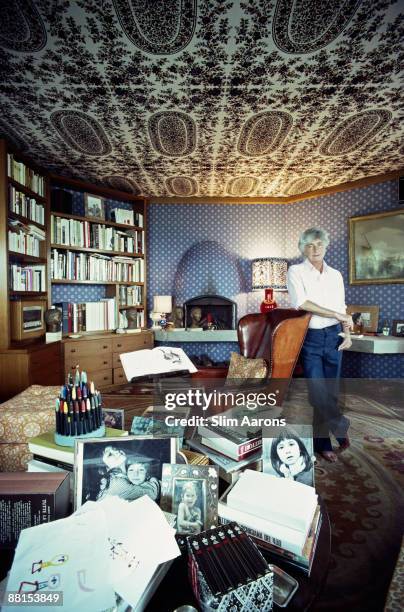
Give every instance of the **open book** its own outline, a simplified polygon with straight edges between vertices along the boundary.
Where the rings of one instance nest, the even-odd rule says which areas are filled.
[[[127,380],[130,381],[134,378],[174,372],[189,371],[191,374],[197,372],[197,369],[182,349],[162,346],[151,349],[147,349],[121,354],[120,358]]]

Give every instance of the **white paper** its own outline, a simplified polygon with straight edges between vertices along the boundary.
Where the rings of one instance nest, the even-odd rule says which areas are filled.
[[[132,378],[179,371],[187,370],[191,373],[197,372],[197,369],[182,349],[162,346],[151,349],[147,349],[121,354],[120,359],[127,379],[129,382]]]
[[[176,531],[169,526],[163,512],[156,503],[147,496],[144,496],[131,502],[113,496],[97,502],[87,502],[76,512],[91,515],[95,507],[104,513],[107,527],[110,563],[109,568],[109,576],[115,591],[134,608],[160,564],[179,556],[180,552],[174,536]]]
[[[97,612],[115,606],[115,595],[113,587],[108,579],[109,567],[107,527],[104,513],[100,509],[87,514],[73,515],[68,518],[40,525],[22,530],[19,539],[8,583],[8,591],[41,592],[63,591],[63,606],[48,608],[65,612],[84,610],[91,612]],[[42,606],[29,606],[30,610],[42,612],[46,609]],[[16,606],[5,606],[1,609],[11,612],[15,612]]]

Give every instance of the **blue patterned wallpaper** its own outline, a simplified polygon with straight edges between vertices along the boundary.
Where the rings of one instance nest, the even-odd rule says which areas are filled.
[[[251,259],[267,256],[286,256],[291,263],[297,262],[299,255],[297,245],[299,234],[308,227],[318,224],[329,231],[331,240],[326,259],[330,265],[340,270],[344,277],[347,303],[375,304],[380,306],[380,326],[385,319],[404,318],[404,285],[382,285],[348,286],[348,240],[347,219],[352,216],[397,208],[397,181],[391,181],[289,205],[193,205],[175,205],[153,204],[149,206],[148,237],[148,311],[154,295],[172,294],[180,305],[185,300],[203,293],[218,293],[237,302],[238,318],[249,312],[258,312],[264,291],[251,292]],[[398,377],[404,375],[404,356],[382,356],[347,353],[344,358],[344,375],[350,377]],[[211,344],[203,344],[200,351],[208,354],[217,361],[225,360],[234,347],[232,343],[223,343],[213,349]],[[288,306],[288,294],[277,292],[276,297],[279,306]]]

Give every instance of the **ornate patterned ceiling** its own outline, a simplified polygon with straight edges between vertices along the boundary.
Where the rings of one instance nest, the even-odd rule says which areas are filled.
[[[12,0],[2,3],[0,32],[2,117],[0,132],[51,171],[150,196],[251,196],[274,197],[294,195],[400,169],[403,165],[402,106],[399,76],[404,21],[399,2],[390,0],[129,0]]]

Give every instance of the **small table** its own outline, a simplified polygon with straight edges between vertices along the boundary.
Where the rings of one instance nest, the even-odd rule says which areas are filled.
[[[306,576],[302,571],[296,570],[286,563],[273,562],[296,579],[299,583],[299,587],[286,609],[290,612],[303,612],[311,608],[320,595],[327,579],[329,562],[331,553],[331,531],[329,518],[326,506],[319,496],[319,501],[322,513],[322,521],[310,577]],[[185,553],[174,561],[156,592],[144,612],[153,612],[160,610],[174,611],[179,606],[187,604],[199,609],[188,579],[187,556]],[[263,556],[271,563],[271,555],[262,549]],[[275,605],[274,610],[282,610]]]

